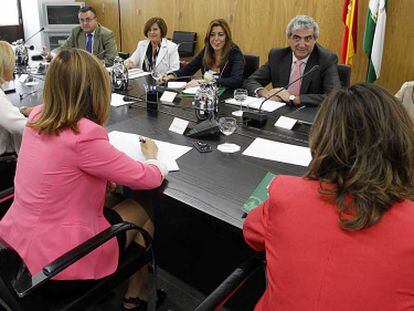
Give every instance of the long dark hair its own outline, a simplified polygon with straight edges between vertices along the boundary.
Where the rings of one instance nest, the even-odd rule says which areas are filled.
[[[371,84],[357,84],[349,88],[337,90],[330,94],[321,105],[310,134],[310,145],[313,159],[306,177],[320,181],[320,193],[331,197],[337,205],[340,225],[346,230],[358,230],[369,227],[379,222],[384,213],[396,202],[400,202],[406,198],[414,198],[414,124],[402,105],[394,97],[381,87]]]
[[[214,51],[210,43],[210,35],[212,31],[213,27],[219,26],[222,27],[226,35],[226,40],[225,44],[223,48],[223,56],[219,65],[221,69],[228,60],[231,48],[233,44],[230,27],[227,22],[223,19],[216,19],[211,21],[208,27],[204,41],[205,47],[203,62],[205,67],[209,69],[213,67],[216,61]]]

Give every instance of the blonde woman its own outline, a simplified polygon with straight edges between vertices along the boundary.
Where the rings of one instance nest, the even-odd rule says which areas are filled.
[[[123,201],[110,209],[104,207],[106,188],[109,181],[135,189],[152,189],[160,186],[167,172],[163,165],[157,160],[157,147],[151,139],[141,144],[141,149],[147,160],[143,163],[136,161],[114,148],[109,142],[107,134],[103,126],[107,119],[110,111],[111,88],[108,74],[98,59],[86,51],[75,49],[62,50],[53,60],[46,75],[43,97],[44,104],[33,109],[26,128],[19,156],[15,180],[15,199],[9,210],[0,223],[0,237],[15,249],[20,255],[31,273],[36,274],[46,265],[67,251],[107,228],[112,224],[127,221],[142,227],[152,234],[153,226],[146,210],[138,203],[131,199]],[[140,245],[144,244],[141,237],[136,231],[129,231],[124,235],[111,240],[58,274],[48,285],[54,292],[77,290],[87,287],[96,280],[114,273],[127,246],[134,242]],[[131,278],[125,297],[139,304],[145,304],[147,297],[145,282],[148,269],[143,268]]]
[[[0,87],[0,155],[11,152],[18,152],[22,133],[27,120],[15,105],[14,107]],[[15,66],[15,56],[10,44],[4,41],[0,41],[0,85],[3,85],[5,82],[13,80],[13,74]]]

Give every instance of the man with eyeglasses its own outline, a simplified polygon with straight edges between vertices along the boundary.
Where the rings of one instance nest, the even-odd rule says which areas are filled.
[[[105,61],[105,66],[112,66],[114,60],[118,53],[113,33],[112,31],[99,24],[97,18],[96,10],[88,5],[79,10],[78,14],[80,25],[72,29],[71,34],[61,47],[55,49],[51,54],[45,47],[43,52],[47,54],[47,58],[51,59],[53,54],[58,53],[61,49],[68,48],[78,48],[83,49],[95,55],[100,59]]]
[[[248,90],[250,94],[262,97],[268,97],[277,92],[279,93],[270,99],[277,101],[281,101],[291,105],[297,106],[301,105],[312,106],[318,105],[329,92],[341,86],[338,73],[337,65],[338,59],[336,55],[323,47],[316,42],[319,34],[319,27],[312,17],[304,15],[298,15],[291,20],[287,26],[286,31],[289,43],[289,47],[283,48],[274,48],[269,52],[268,61],[249,77],[245,80],[244,87]],[[301,78],[305,74],[316,65],[320,68],[315,68],[313,72]],[[270,83],[272,84],[272,89],[268,91],[265,87]],[[292,83],[287,89],[282,88]]]

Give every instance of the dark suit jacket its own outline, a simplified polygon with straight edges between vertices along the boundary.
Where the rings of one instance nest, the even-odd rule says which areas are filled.
[[[304,73],[308,71],[315,65],[319,65],[319,69],[304,78],[301,85],[301,93],[300,98],[302,103],[308,106],[314,106],[319,104],[330,91],[341,86],[338,73],[337,65],[338,59],[336,55],[319,45],[320,44],[316,44],[308,60]],[[289,46],[288,48],[273,49],[269,52],[268,61],[249,77],[245,81],[244,86],[252,95],[257,88],[264,87],[270,83],[272,83],[273,88],[286,86],[289,82],[292,60],[292,52]]]
[[[105,66],[112,66],[115,58],[118,54],[113,32],[105,27],[98,24],[95,30],[94,39],[93,50],[93,54],[96,55],[100,59],[105,59]],[[53,52],[58,52],[62,49],[67,48],[74,48],[85,49],[86,37],[85,32],[78,26],[72,29],[71,34],[62,46]]]
[[[235,88],[239,88],[242,84],[243,79],[243,75],[245,64],[244,57],[240,49],[237,45],[233,45],[230,51],[229,58],[228,60],[222,69],[217,80],[217,85],[235,89]],[[204,48],[192,61],[185,66],[179,70],[174,73],[179,77],[182,76],[187,76],[194,75],[197,71],[201,69],[202,74],[210,69],[205,67],[203,63],[204,53]]]

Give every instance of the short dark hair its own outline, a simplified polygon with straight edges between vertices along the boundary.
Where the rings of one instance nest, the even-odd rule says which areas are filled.
[[[81,13],[85,13],[89,11],[91,11],[95,16],[96,18],[97,14],[96,11],[93,7],[89,6],[85,6],[81,8],[80,8],[78,12],[78,14]]]
[[[145,23],[143,32],[146,37],[148,37],[148,33],[150,29],[153,24],[157,24],[160,29],[161,33],[161,37],[163,38],[167,35],[168,29],[167,25],[164,19],[160,17],[152,17]]]
[[[394,203],[413,198],[414,194],[414,124],[402,104],[392,95],[382,87],[372,84],[357,84],[348,88],[334,91],[321,104],[310,133],[310,146],[313,159],[306,177],[320,181],[320,193],[333,199],[336,204],[341,227],[347,230],[359,230],[372,226],[380,221],[384,213],[392,207]]]

